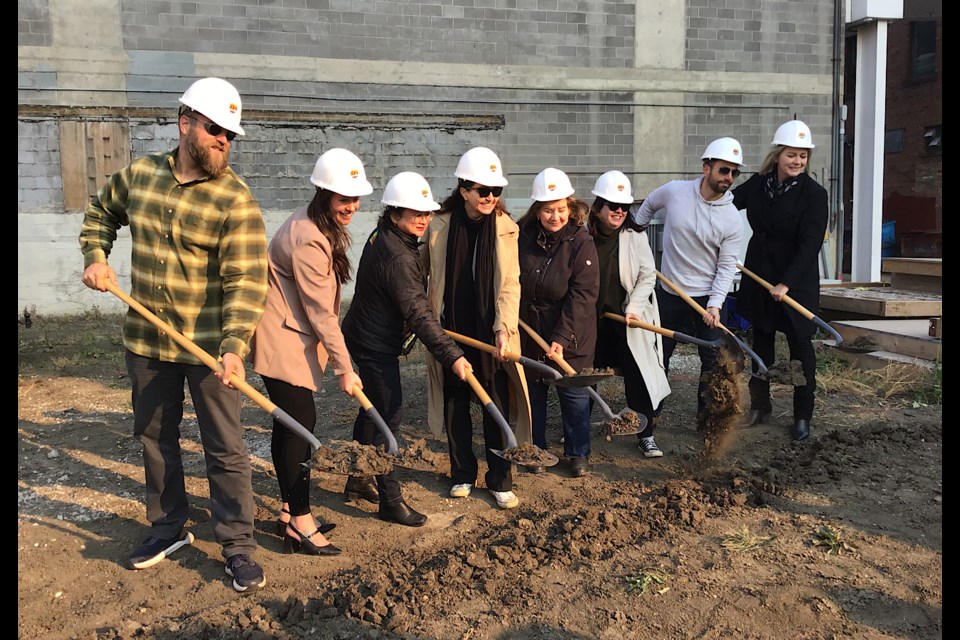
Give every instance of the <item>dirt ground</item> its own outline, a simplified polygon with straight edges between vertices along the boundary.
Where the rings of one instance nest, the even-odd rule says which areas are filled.
[[[884,399],[873,392],[819,390],[811,440],[791,442],[791,388],[775,384],[773,424],[734,429],[718,455],[704,456],[705,442],[695,417],[696,357],[679,348],[671,375],[672,391],[655,435],[666,456],[645,460],[632,436],[594,437],[589,475],[574,480],[563,462],[541,475],[514,473],[519,509],[500,511],[487,491],[477,488],[469,498],[450,499],[447,472],[399,471],[407,502],[430,516],[426,527],[414,529],[379,521],[372,504],[342,501],[343,476],[314,473],[314,515],[339,526],[329,536],[345,553],[334,558],[284,554],[274,529],[279,497],[269,452],[270,416],[250,401],[242,415],[254,468],[258,556],[268,578],[264,589],[240,595],[231,588],[209,525],[208,493],[195,418],[188,405],[182,439],[192,510],[188,527],[197,540],[152,569],[137,572],[126,568],[127,553],[147,535],[139,445],[132,437],[129,390],[122,361],[118,316],[89,315],[66,322],[32,316],[18,325],[18,637],[23,639],[240,638],[620,639],[647,638],[931,639],[942,638],[942,408],[900,395]],[[425,425],[425,367],[416,353],[402,363],[405,395],[403,442],[424,438],[431,450],[445,455],[446,441],[432,437]],[[320,441],[348,440],[358,407],[329,381],[318,399]],[[614,413],[625,405],[617,377],[598,388]],[[557,405],[551,403],[550,452],[562,457]],[[254,373],[247,380],[263,390]]]

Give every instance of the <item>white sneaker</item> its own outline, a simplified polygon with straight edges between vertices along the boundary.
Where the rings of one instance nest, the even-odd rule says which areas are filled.
[[[519,504],[519,500],[515,494],[511,491],[501,492],[490,490],[491,495],[494,497],[498,505],[502,509],[509,509],[517,507]]]
[[[657,445],[653,436],[638,439],[639,440],[638,447],[642,450],[645,457],[649,458],[662,457],[663,453]]]
[[[450,497],[459,498],[466,497],[470,495],[472,488],[472,484],[466,483],[456,484],[451,488],[450,493]]]

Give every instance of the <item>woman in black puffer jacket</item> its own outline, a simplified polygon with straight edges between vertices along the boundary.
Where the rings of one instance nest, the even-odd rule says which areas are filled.
[[[419,243],[435,210],[439,208],[425,179],[414,172],[403,172],[393,177],[385,188],[382,201],[385,207],[377,227],[366,243],[359,263],[353,300],[343,322],[342,329],[347,347],[357,365],[365,393],[394,434],[400,425],[402,396],[398,358],[416,336],[441,363],[463,379],[472,368],[459,347],[445,332],[430,309],[426,295],[426,280],[419,253]],[[378,515],[381,519],[409,526],[421,526],[428,520],[426,516],[411,509],[402,498],[399,482],[392,472],[376,477],[376,489],[367,481],[352,477],[348,480],[344,495],[380,502]],[[373,425],[365,410],[361,409],[354,425],[354,439],[362,444],[386,445],[386,438]]]

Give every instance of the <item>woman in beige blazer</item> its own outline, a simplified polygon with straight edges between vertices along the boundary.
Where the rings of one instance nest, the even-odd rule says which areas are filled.
[[[331,149],[318,158],[310,181],[317,189],[310,204],[295,211],[280,227],[268,245],[269,281],[266,308],[253,338],[251,356],[254,370],[262,376],[271,401],[313,432],[316,424],[316,412],[313,394],[320,387],[324,370],[329,361],[338,379],[340,390],[352,397],[355,385],[363,389],[359,376],[354,372],[339,324],[341,286],[351,279],[351,266],[347,257],[350,240],[347,228],[359,206],[360,197],[373,192],[357,155],[343,149]],[[284,552],[314,555],[336,555],[341,551],[323,536],[333,525],[317,523],[311,513],[309,495],[309,468],[303,464],[311,458],[310,444],[274,420],[271,449],[283,503],[276,530],[283,538]]]
[[[525,379],[521,367],[503,357],[509,352],[520,354],[518,323],[520,293],[518,251],[518,228],[499,199],[506,183],[498,157],[490,149],[475,146],[462,156],[455,173],[459,184],[445,200],[427,230],[425,260],[428,270],[428,299],[432,310],[444,328],[494,345],[501,351],[495,356],[461,345],[479,380],[504,416],[514,417],[517,443],[530,442],[530,408]],[[478,478],[479,468],[472,446],[473,428],[470,410],[472,391],[469,386],[445,370],[436,359],[428,354],[428,423],[433,433],[439,435],[446,426],[452,477],[451,497],[461,498],[469,495]],[[497,423],[486,412],[482,418],[487,467],[484,483],[499,507],[505,509],[517,507],[520,501],[512,491],[511,463],[491,453],[490,449],[503,449],[506,445]]]

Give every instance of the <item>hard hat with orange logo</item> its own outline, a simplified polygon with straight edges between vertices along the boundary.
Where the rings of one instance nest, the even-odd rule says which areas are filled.
[[[384,190],[381,204],[423,212],[439,210],[440,205],[434,200],[430,186],[424,177],[415,172],[401,172],[390,179]]]
[[[633,199],[631,185],[626,175],[618,170],[611,170],[601,175],[596,182],[592,192],[595,195],[609,202],[624,204],[633,204]]]
[[[535,201],[544,202],[548,202],[562,199],[573,195],[575,191],[568,177],[563,171],[552,167],[542,170],[533,180],[531,199]]]
[[[195,81],[184,93],[178,101],[193,110],[205,116],[213,122],[228,130],[244,136],[244,131],[240,124],[242,104],[238,91],[232,84],[220,78],[210,77]]]
[[[322,154],[316,162],[310,181],[314,185],[346,197],[356,197],[370,195],[373,190],[372,185],[367,181],[364,168],[360,158],[350,151],[340,148],[333,148]]]

